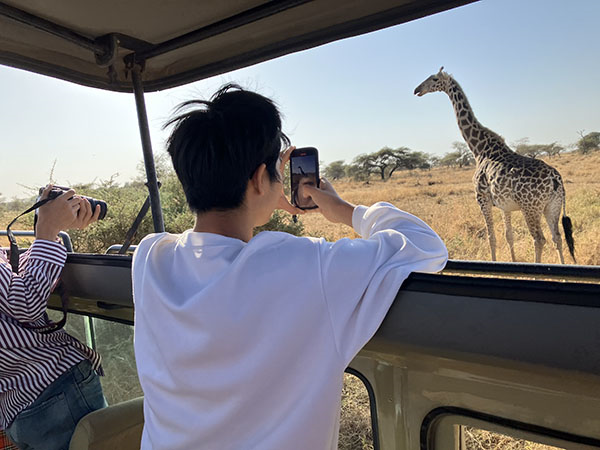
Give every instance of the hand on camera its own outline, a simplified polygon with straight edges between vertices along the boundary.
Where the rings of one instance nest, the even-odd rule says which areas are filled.
[[[290,158],[292,151],[297,147],[292,146],[283,151],[280,155],[280,160],[279,171],[282,182],[282,187],[281,196],[278,201],[277,208],[284,210],[293,215],[298,215],[306,212],[292,205],[286,197],[283,191],[283,182],[285,170],[285,167]]]
[[[100,204],[97,204],[93,212],[89,201],[85,198],[77,197],[81,199],[80,200],[80,207],[75,220],[69,228],[73,228],[82,229],[86,227],[90,224],[98,220],[101,210]]]
[[[335,223],[343,223],[352,227],[352,216],[355,206],[341,198],[330,183],[326,179],[321,178],[319,187],[308,184],[301,186],[302,192],[298,194],[306,197],[310,197],[318,207],[317,209],[309,210],[309,212],[315,211],[321,213],[328,220]]]
[[[90,202],[76,195],[74,190],[70,189],[39,208],[38,221],[36,227],[36,238],[44,239],[54,241],[61,230],[65,230],[71,228],[84,228],[97,219],[100,213],[100,208],[98,205],[92,214]],[[46,199],[52,188],[51,184],[44,189],[41,198]]]

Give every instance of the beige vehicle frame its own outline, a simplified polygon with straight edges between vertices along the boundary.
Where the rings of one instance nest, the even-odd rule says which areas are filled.
[[[465,427],[473,427],[565,448],[600,448],[600,271],[597,267],[486,263],[451,261],[441,275],[412,274],[399,290],[397,298],[379,331],[348,368],[366,383],[371,399],[375,449],[466,449]],[[164,226],[143,93],[176,86],[293,52],[419,18],[472,2],[468,0],[277,0],[269,1],[243,0],[237,2],[181,0],[175,4],[158,0],[114,1],[66,0],[59,2],[13,0],[0,2],[0,63],[96,88],[135,93],[154,229],[163,232]],[[71,312],[132,325],[131,256],[70,254],[62,277],[72,293]],[[80,424],[70,448],[74,449],[95,448],[135,448],[141,422],[141,400],[110,407]],[[49,307],[59,309],[59,300],[52,296]]]

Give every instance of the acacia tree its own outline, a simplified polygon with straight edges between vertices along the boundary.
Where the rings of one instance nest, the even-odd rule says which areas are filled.
[[[543,146],[538,144],[529,144],[529,138],[523,138],[516,142],[514,146],[515,152],[523,156],[532,158],[536,158],[543,154]]]
[[[475,164],[475,159],[473,154],[470,150],[468,146],[465,142],[455,141],[451,144],[457,154],[457,162],[460,168],[464,166],[469,166]]]
[[[522,138],[513,145],[517,153],[521,155],[533,158],[536,158],[543,155],[546,155],[550,157],[558,155],[566,149],[556,142],[548,144],[529,144],[529,138]]]
[[[583,154],[587,154],[593,151],[600,149],[600,132],[591,132],[585,135],[584,134],[583,130],[578,132],[580,138],[577,143],[577,149]]]
[[[471,165],[475,164],[475,159],[472,153],[466,143],[458,141],[451,143],[454,151],[446,153],[439,161],[439,164],[443,166],[457,166],[460,168]]]
[[[330,178],[328,179],[336,180],[345,176],[346,174],[346,166],[343,160],[338,160],[340,161],[335,161],[331,163],[324,169],[324,173],[325,177]]]
[[[406,147],[401,147],[394,149],[389,147],[385,147],[377,152],[369,154],[361,154],[354,159],[351,165],[347,166],[346,172],[347,176],[351,176],[355,179],[366,179],[372,174],[376,174],[384,181],[390,178],[396,170],[409,170],[419,168],[430,168],[430,155],[423,152],[413,151]]]
[[[432,167],[437,167],[441,166],[441,157],[436,155],[428,155],[428,159],[427,161],[429,165],[430,169]]]
[[[351,178],[356,181],[366,181],[369,177],[370,173],[365,171],[363,167],[355,163],[356,159],[350,164],[345,166],[345,176]]]
[[[403,152],[397,154],[397,164],[395,168],[388,174],[390,178],[394,170],[401,169],[405,170],[422,169],[429,169],[431,166],[430,157],[427,153],[419,151],[411,151],[406,148],[402,148]]]
[[[380,175],[382,180],[385,180],[385,172],[390,163],[385,153],[389,148],[384,148],[378,152],[369,154],[362,154],[357,156],[353,161],[354,171],[356,174],[360,174],[364,177],[368,177],[371,173],[376,173]]]
[[[382,177],[385,176],[387,171],[387,178],[389,179],[396,170],[403,169],[412,169],[418,167],[420,162],[420,158],[417,152],[411,152],[409,148],[405,147],[400,147],[395,149],[387,148],[387,147],[376,153],[387,163],[387,167]]]
[[[428,158],[421,152],[414,152],[406,147],[401,147],[394,149],[386,147],[375,154],[376,160],[379,162],[380,174],[383,180],[388,179],[392,176],[395,171],[399,170],[412,169],[426,167]]]
[[[439,160],[439,165],[443,166],[444,167],[451,167],[460,166],[461,156],[459,152],[457,151],[453,151],[455,152],[449,152],[443,155]]]
[[[364,161],[370,166],[372,171],[379,174],[382,180],[385,180],[387,175],[392,167],[396,166],[396,161],[394,157],[393,151],[394,150],[388,147],[384,147],[379,151],[367,156],[369,157]]]
[[[551,157],[560,155],[561,152],[564,152],[565,148],[556,142],[552,142],[554,143],[544,145],[542,150],[547,156]]]

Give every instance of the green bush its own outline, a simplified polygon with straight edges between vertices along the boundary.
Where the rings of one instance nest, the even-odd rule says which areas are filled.
[[[110,245],[123,243],[127,232],[131,226],[148,195],[148,191],[145,185],[140,181],[133,182],[123,186],[116,186],[110,180],[97,187],[83,186],[74,186],[78,193],[103,200],[108,204],[107,216],[97,223],[83,230],[71,230],[70,234],[75,252],[104,253]],[[194,226],[194,217],[187,205],[185,196],[177,178],[173,173],[162,176],[160,194],[165,230],[172,233],[180,233]],[[294,223],[288,213],[276,210],[268,223],[256,229],[255,234],[261,231],[281,231],[299,236],[304,234],[304,228],[302,222]],[[148,234],[153,233],[153,225],[150,210],[139,227],[132,244],[138,244],[141,239]]]
[[[74,251],[84,253],[104,253],[111,245],[124,243],[125,237],[138,214],[148,195],[148,190],[143,181],[143,176],[139,175],[134,181],[121,186],[115,183],[114,177],[96,184],[81,184],[73,186],[77,193],[105,201],[108,205],[106,218],[82,230],[68,230],[73,244]],[[194,216],[189,209],[181,185],[168,160],[160,155],[157,159],[157,170],[161,184],[160,193],[165,231],[173,233],[180,233],[194,226]],[[300,222],[294,223],[289,214],[282,211],[275,211],[268,223],[256,229],[255,234],[261,231],[280,231],[299,236],[304,234],[304,225]],[[0,219],[6,224],[14,217],[34,203],[35,197],[24,200],[0,201]],[[154,232],[150,209],[139,226],[132,240],[133,245],[138,244],[144,236]],[[13,230],[33,230],[33,212],[23,217],[13,226]],[[20,239],[20,246],[29,246],[31,239]],[[289,187],[289,174],[286,170],[284,186]]]

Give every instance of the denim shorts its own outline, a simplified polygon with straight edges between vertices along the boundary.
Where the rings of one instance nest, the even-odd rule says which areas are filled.
[[[93,411],[107,406],[98,376],[92,368],[90,362],[86,359],[73,366],[58,378],[29,406],[18,414],[6,431],[9,438],[22,450],[68,450],[70,440],[76,425],[82,417]]]

